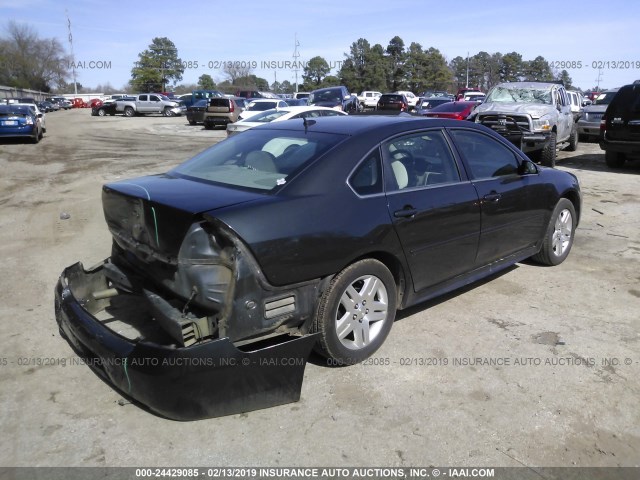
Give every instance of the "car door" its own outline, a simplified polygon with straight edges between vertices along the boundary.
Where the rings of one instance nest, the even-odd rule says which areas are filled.
[[[449,130],[458,151],[464,160],[464,164],[480,199],[482,227],[476,261],[477,266],[485,265],[532,246],[541,239],[546,226],[546,187],[538,181],[538,173],[521,174],[520,164],[522,161],[511,148],[489,134],[475,130],[460,128],[454,128]]]
[[[556,104],[559,114],[558,128],[557,137],[558,141],[566,141],[569,137],[571,133],[573,125],[573,120],[570,103],[568,99],[566,91],[562,88],[555,89]]]
[[[148,111],[153,113],[157,113],[162,112],[163,108],[163,105],[159,96],[155,95],[149,95]]]
[[[137,97],[136,106],[138,112],[141,113],[148,113],[149,111],[149,95],[144,94],[146,95],[140,95]]]
[[[385,186],[390,217],[403,248],[410,270],[415,292],[447,280],[472,269],[477,251],[480,232],[480,209],[476,190],[461,171],[443,131],[439,127],[396,137],[382,144],[385,173]]]

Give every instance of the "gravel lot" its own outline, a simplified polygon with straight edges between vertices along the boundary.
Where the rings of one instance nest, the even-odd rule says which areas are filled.
[[[91,117],[87,109],[47,114],[48,133],[38,145],[0,139],[0,253],[3,274],[0,280],[0,336],[4,345],[0,357],[0,465],[5,466],[457,466],[638,466],[640,459],[640,240],[640,162],[630,163],[621,171],[609,171],[597,144],[581,144],[576,153],[559,152],[558,168],[577,174],[584,191],[583,214],[571,255],[563,265],[551,269],[524,262],[485,282],[401,313],[382,349],[364,365],[333,369],[314,356],[306,370],[300,403],[216,419],[185,423],[162,419],[126,402],[86,366],[68,364],[75,355],[59,334],[53,312],[53,288],[62,269],[79,260],[89,266],[109,256],[111,240],[101,212],[100,186],[107,181],[164,171],[225,136],[224,132],[189,126],[184,118]]]

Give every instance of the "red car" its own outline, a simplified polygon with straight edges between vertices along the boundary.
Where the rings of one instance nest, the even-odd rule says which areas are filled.
[[[82,98],[75,98],[71,100],[72,106],[74,108],[83,108],[87,107],[87,105]]]
[[[435,107],[429,110],[424,114],[426,117],[439,118],[447,118],[459,120],[465,120],[470,114],[478,103],[474,101],[457,101],[455,102],[448,102]]]

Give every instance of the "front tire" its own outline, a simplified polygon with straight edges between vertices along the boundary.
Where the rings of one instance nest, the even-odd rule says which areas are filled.
[[[565,198],[561,198],[557,204],[554,210],[544,237],[540,251],[531,258],[535,261],[547,265],[553,266],[558,265],[566,259],[571,249],[574,239],[574,235],[577,218],[574,206],[572,202]]]
[[[98,116],[101,116],[102,117],[106,115],[106,113],[104,109],[99,109],[98,112]]]
[[[382,345],[392,326],[396,312],[396,284],[393,276],[385,265],[375,259],[365,259],[352,264],[335,276],[321,298],[312,330],[321,333],[318,348],[321,354],[331,359],[338,365],[349,365],[358,363],[369,357]]]
[[[168,107],[166,107],[163,112],[163,115],[166,117],[170,117],[174,116],[174,112]]]
[[[556,132],[551,132],[549,141],[546,147],[542,151],[540,157],[540,161],[543,166],[551,167],[555,167],[556,153]]]
[[[135,114],[135,112],[133,108],[131,107],[126,107],[124,110],[124,115],[127,117],[133,117]]]

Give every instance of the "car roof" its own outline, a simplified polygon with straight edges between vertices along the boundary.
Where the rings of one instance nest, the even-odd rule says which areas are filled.
[[[501,83],[495,86],[506,88],[512,87],[515,88],[535,88],[539,89],[542,88],[549,89],[555,86],[562,86],[562,84],[551,82],[544,82],[527,81],[523,82],[507,82]]]
[[[354,135],[369,132],[384,131],[386,136],[397,132],[406,132],[412,129],[447,126],[471,128],[485,130],[473,122],[464,122],[464,124],[457,120],[445,119],[432,119],[406,114],[398,115],[353,115],[322,117],[307,119],[307,129],[327,133]],[[272,122],[255,128],[268,128],[282,130],[304,130],[304,124],[300,122]]]
[[[316,89],[311,92],[312,93],[323,91],[334,90],[341,90],[345,87],[339,86],[335,86],[331,87],[327,87]]]

